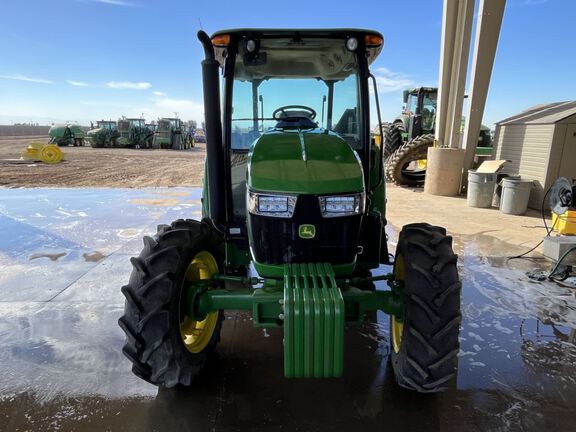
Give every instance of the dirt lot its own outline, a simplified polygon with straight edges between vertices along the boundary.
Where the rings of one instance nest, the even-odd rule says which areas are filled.
[[[182,186],[200,186],[202,182],[205,154],[205,144],[198,144],[195,148],[186,151],[119,149],[96,149],[89,147],[62,147],[68,161],[53,165],[39,163],[21,164],[7,163],[3,159],[17,159],[30,141],[48,142],[48,137],[34,138],[26,138],[0,137],[0,187],[159,187]]]

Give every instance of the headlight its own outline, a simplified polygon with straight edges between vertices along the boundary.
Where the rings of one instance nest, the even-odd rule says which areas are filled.
[[[364,193],[358,193],[356,194],[349,195],[327,196],[319,197],[321,212],[323,217],[337,217],[354,215],[362,213],[364,209],[364,202],[365,200]]]
[[[262,194],[249,192],[248,199],[248,209],[250,213],[265,216],[285,218],[291,218],[294,212],[296,201],[296,196]]]
[[[356,38],[352,37],[351,37],[346,40],[346,48],[350,51],[354,51],[357,49],[358,45],[358,41]]]

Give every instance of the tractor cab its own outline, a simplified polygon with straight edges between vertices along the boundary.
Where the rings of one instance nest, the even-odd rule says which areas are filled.
[[[378,33],[347,30],[327,31],[298,31],[237,30],[217,33],[212,38],[216,58],[223,73],[224,87],[223,145],[229,165],[224,167],[230,177],[230,186],[226,194],[227,222],[241,227],[251,237],[275,235],[284,229],[289,231],[296,246],[287,256],[283,245],[278,243],[273,247],[261,247],[265,242],[260,241],[251,248],[257,264],[280,264],[283,259],[302,261],[312,258],[316,250],[305,247],[296,233],[296,220],[288,222],[285,218],[275,219],[272,212],[261,211],[255,202],[266,202],[260,193],[300,195],[298,211],[316,213],[314,201],[324,192],[341,195],[354,210],[341,215],[336,212],[330,224],[318,224],[317,246],[338,262],[350,264],[355,261],[358,239],[361,230],[360,215],[365,204],[369,203],[364,225],[372,224],[381,233],[384,220],[374,215],[383,213],[383,187],[379,148],[372,146],[369,130],[370,85],[368,67],[382,49],[383,38]],[[365,254],[358,260],[377,264],[387,254],[379,236],[372,244],[364,243]],[[209,212],[209,202],[205,200],[205,215]],[[279,195],[275,200],[289,199]],[[329,203],[336,198],[328,197]]]
[[[401,118],[404,124],[404,130],[407,131],[407,138],[405,141],[424,134],[434,133],[437,105],[437,88],[421,87],[408,90],[404,90],[403,95],[404,107]]]
[[[116,130],[116,122],[114,121],[97,121],[97,125],[96,129],[104,129],[110,131]]]
[[[132,372],[147,381],[162,386],[191,385],[220,339],[224,310],[242,310],[251,313],[254,327],[281,328],[284,336],[275,340],[284,352],[284,375],[288,378],[334,378],[343,375],[345,323],[362,324],[367,312],[382,311],[390,314],[391,359],[396,379],[401,386],[420,392],[442,391],[454,375],[458,349],[460,284],[450,238],[445,229],[422,223],[405,225],[399,235],[392,273],[372,275],[383,264],[391,264],[387,246],[383,148],[370,135],[370,110],[373,105],[379,118],[377,86],[369,68],[383,47],[383,36],[376,31],[357,29],[242,29],[220,31],[210,37],[201,30],[198,35],[206,56],[202,63],[206,143],[206,159],[201,220],[182,219],[159,227],[156,236],[144,238],[144,250],[132,262],[134,268],[128,285],[121,288],[126,298],[125,311],[119,323],[127,336],[123,351],[133,364]],[[377,282],[386,281],[390,289],[376,289]]]

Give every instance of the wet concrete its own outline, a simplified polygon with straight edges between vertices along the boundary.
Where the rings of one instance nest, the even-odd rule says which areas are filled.
[[[272,430],[307,431],[388,430],[425,431],[576,430],[576,304],[575,291],[549,283],[531,283],[523,273],[545,263],[503,259],[503,255],[523,252],[485,233],[457,237],[455,243],[463,285],[461,347],[457,380],[453,388],[444,394],[421,396],[395,386],[388,358],[388,318],[380,313],[361,326],[346,329],[345,377],[337,380],[285,380],[282,376],[282,336],[280,331],[255,329],[248,314],[228,313],[218,351],[192,389],[160,390],[132,376],[129,363],[120,352],[124,337],[116,322],[124,307],[119,287],[126,283],[130,269],[129,257],[140,252],[142,235],[154,232],[156,225],[182,217],[199,217],[199,189],[141,190],[101,189],[56,189],[0,190],[0,430],[94,430],[143,431]],[[176,201],[169,206],[157,205],[162,195]],[[397,234],[390,227],[392,246]]]

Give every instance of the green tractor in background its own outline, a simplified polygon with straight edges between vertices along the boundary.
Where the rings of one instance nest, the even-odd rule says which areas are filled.
[[[61,124],[53,125],[49,130],[50,144],[56,144],[59,146],[67,146],[71,145],[76,146],[83,146],[86,134],[79,124],[71,123],[66,124]]]
[[[92,148],[116,147],[116,140],[119,136],[117,129],[117,123],[114,121],[109,120],[109,121],[102,120],[97,122],[96,128],[92,124],[90,129],[87,133],[86,139]]]
[[[413,186],[423,186],[425,178],[427,150],[434,144],[434,139],[437,105],[438,88],[429,87],[421,87],[412,89],[404,90],[403,94],[404,108],[401,115],[396,118],[392,123],[383,123],[382,127],[384,138],[384,157],[386,161],[386,180],[399,184]],[[490,129],[482,124],[476,154],[483,156],[489,156],[492,151]],[[463,132],[464,120],[463,118],[461,127]]]
[[[193,141],[188,133],[187,128],[183,121],[178,118],[163,118],[158,120],[156,129],[154,135],[153,148],[157,148],[179,150],[189,149],[189,148],[193,147]]]
[[[132,371],[147,382],[166,387],[193,384],[219,341],[225,310],[251,311],[255,328],[282,328],[284,341],[277,340],[278,348],[284,351],[284,375],[288,378],[329,378],[343,375],[345,325],[361,324],[367,313],[379,310],[390,315],[390,360],[398,385],[420,392],[439,392],[447,387],[456,374],[460,317],[460,284],[452,240],[445,230],[422,222],[402,227],[392,263],[388,251],[386,231],[386,198],[382,147],[370,135],[370,94],[379,112],[376,82],[369,69],[383,47],[383,38],[379,32],[355,29],[297,30],[245,29],[216,32],[211,38],[201,30],[198,34],[206,55],[202,65],[207,158],[202,201],[202,220],[179,220],[159,227],[154,237],[145,237],[142,253],[131,261],[134,267],[128,283],[121,290],[126,299],[124,314],[118,321],[127,338],[122,352],[133,363]],[[389,273],[381,265],[394,264]],[[220,72],[224,94],[220,97]]]
[[[115,142],[115,147],[151,148],[153,143],[154,133],[147,127],[144,119],[140,118],[123,118],[118,120],[117,127],[118,136]]]

